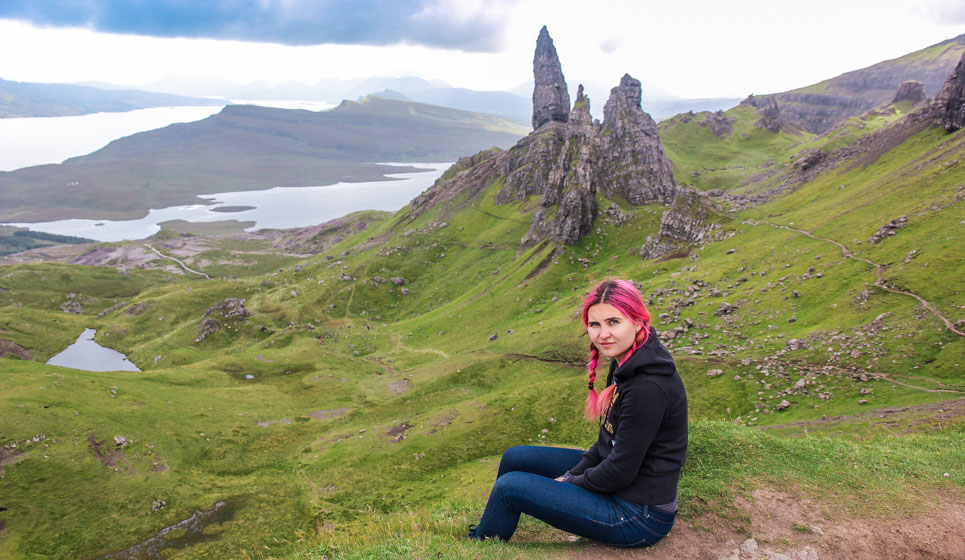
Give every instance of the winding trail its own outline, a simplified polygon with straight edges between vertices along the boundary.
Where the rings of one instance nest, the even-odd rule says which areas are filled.
[[[145,244],[145,246],[162,258],[174,261],[179,265],[186,271],[194,274],[202,276],[209,280],[213,279],[205,273],[191,269],[187,264],[180,260],[174,257],[166,255],[162,253],[150,244]]]
[[[804,235],[813,239],[822,241],[833,244],[839,247],[845,257],[860,261],[870,265],[874,267],[876,279],[875,286],[892,293],[907,295],[916,299],[927,309],[938,318],[943,321],[948,329],[958,335],[965,337],[965,332],[960,330],[933,305],[915,293],[890,287],[885,281],[883,277],[885,266],[874,262],[867,259],[855,256],[849,248],[843,244],[831,239],[819,237],[814,235],[809,232],[787,226],[765,221],[763,222],[749,222],[755,225],[761,223],[769,225],[773,227],[783,229]]]

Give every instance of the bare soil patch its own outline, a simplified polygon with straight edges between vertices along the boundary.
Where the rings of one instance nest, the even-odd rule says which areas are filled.
[[[411,423],[405,422],[397,426],[394,426],[387,430],[386,434],[391,440],[391,441],[396,443],[406,439],[408,430],[413,427]]]
[[[129,462],[124,452],[120,449],[112,448],[109,444],[105,445],[105,442],[98,441],[92,433],[88,438],[89,447],[93,452],[97,458],[101,460],[106,466],[115,470],[120,470],[123,466],[136,475],[136,469]]]
[[[791,495],[771,488],[762,488],[739,500],[732,520],[710,515],[686,522],[678,520],[669,536],[650,549],[620,549],[577,538],[573,552],[561,553],[559,557],[571,560],[623,560],[638,559],[665,560],[682,558],[713,560],[744,560],[777,559],[811,560],[832,559],[877,560],[884,558],[955,560],[965,558],[965,501],[960,493],[932,496],[929,511],[876,517],[857,517],[835,510],[813,499]],[[564,532],[556,532],[560,541],[575,540]]]
[[[346,408],[341,408],[339,409],[335,409],[314,411],[309,413],[307,417],[321,420],[328,420],[338,418],[350,412],[350,409]]]
[[[4,465],[8,465],[14,463],[24,457],[24,453],[17,450],[5,447],[0,447],[0,477],[4,477],[5,473]]]
[[[0,340],[0,358],[4,357],[8,355],[17,357],[24,360],[31,360],[33,359],[29,353],[25,348],[14,342],[6,340]]]
[[[409,379],[405,378],[392,382],[389,384],[389,388],[392,394],[399,395],[403,394],[408,391],[409,391],[411,387],[411,383]]]

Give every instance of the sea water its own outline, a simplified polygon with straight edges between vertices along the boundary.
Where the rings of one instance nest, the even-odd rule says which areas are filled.
[[[140,219],[115,221],[107,220],[72,219],[45,222],[0,224],[27,228],[36,231],[87,238],[106,242],[143,239],[160,231],[162,222],[179,219],[191,222],[206,222],[232,220],[255,222],[247,231],[266,228],[277,229],[299,228],[322,223],[359,210],[395,211],[408,204],[410,200],[428,188],[451,164],[447,163],[384,163],[383,165],[416,167],[420,171],[386,174],[387,180],[356,183],[338,183],[333,185],[308,187],[278,187],[257,191],[226,192],[199,196],[210,203],[150,210],[146,216]],[[217,211],[221,208],[240,211]]]

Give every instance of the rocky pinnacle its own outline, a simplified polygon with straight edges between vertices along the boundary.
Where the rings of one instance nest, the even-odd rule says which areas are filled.
[[[538,36],[534,59],[534,75],[535,87],[533,95],[533,114],[532,121],[534,130],[549,122],[554,121],[563,123],[567,122],[570,110],[570,101],[567,88],[556,49],[546,27],[543,26]]]

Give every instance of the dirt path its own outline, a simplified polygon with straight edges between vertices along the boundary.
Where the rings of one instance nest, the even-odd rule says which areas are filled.
[[[958,330],[951,321],[942,315],[940,311],[933,305],[915,293],[890,287],[885,281],[883,277],[883,273],[886,267],[867,259],[855,256],[851,250],[843,244],[831,239],[816,236],[806,231],[787,226],[764,221],[759,223],[763,223],[773,227],[783,229],[807,236],[813,239],[822,241],[833,244],[840,248],[845,257],[860,261],[870,265],[874,267],[876,278],[875,285],[884,290],[893,293],[906,295],[914,298],[933,314],[945,323],[946,327],[957,335],[965,337],[965,332]],[[756,226],[758,222],[749,222]]]
[[[179,259],[171,256],[166,255],[162,253],[151,245],[149,244],[145,244],[146,247],[155,253],[162,258],[174,261],[183,268],[187,272],[202,276],[211,281],[211,277],[205,273],[191,269],[188,265]]]

